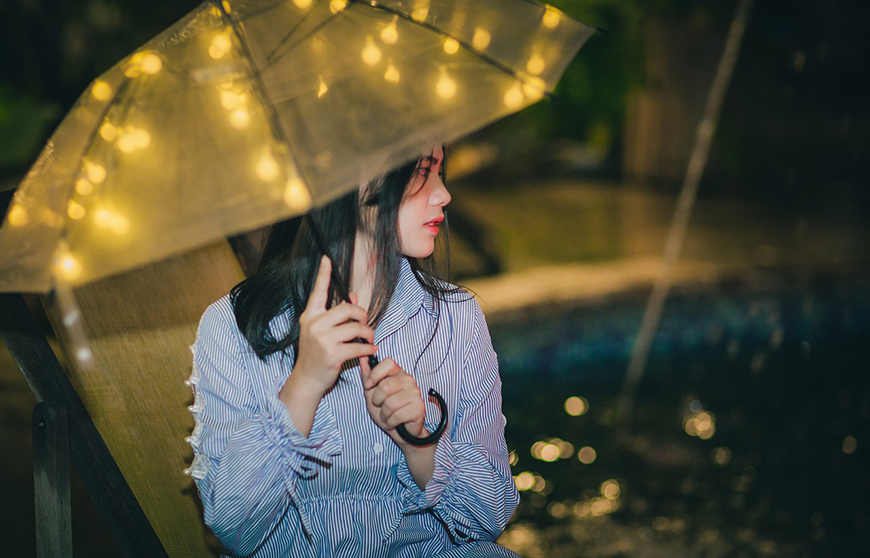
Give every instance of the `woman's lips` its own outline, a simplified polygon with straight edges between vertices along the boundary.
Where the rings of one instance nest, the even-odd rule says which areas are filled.
[[[426,223],[424,226],[426,228],[432,233],[437,235],[439,232],[439,226],[445,218],[441,217]]]

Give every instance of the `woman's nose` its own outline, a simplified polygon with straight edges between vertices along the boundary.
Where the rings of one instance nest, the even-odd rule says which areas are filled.
[[[434,206],[445,206],[449,204],[452,198],[449,192],[443,182],[440,176],[436,175],[437,179],[435,184],[433,186],[433,190],[430,196],[430,203]]]

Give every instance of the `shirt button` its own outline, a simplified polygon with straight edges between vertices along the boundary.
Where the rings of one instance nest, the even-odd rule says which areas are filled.
[[[383,451],[383,446],[380,442],[373,444],[373,449],[374,453],[380,455]]]

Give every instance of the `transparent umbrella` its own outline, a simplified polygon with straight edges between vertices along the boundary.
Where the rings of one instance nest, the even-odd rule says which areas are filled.
[[[46,292],[63,284],[73,287],[177,254],[220,238],[306,212],[314,204],[323,204],[438,144],[450,142],[545,97],[594,28],[571,19],[557,9],[527,0],[227,0],[205,3],[94,81],[67,115],[16,192],[0,233],[0,292]]]

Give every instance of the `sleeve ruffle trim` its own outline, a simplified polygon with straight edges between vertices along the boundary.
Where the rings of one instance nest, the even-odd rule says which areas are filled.
[[[455,461],[453,444],[449,435],[444,435],[438,440],[434,456],[434,468],[432,477],[426,485],[425,490],[421,490],[413,479],[403,454],[400,457],[397,472],[397,477],[404,489],[402,496],[404,504],[404,514],[412,513],[432,507],[438,504],[451,482],[455,468]]]
[[[277,383],[265,398],[266,407],[261,417],[265,433],[284,454],[287,466],[304,478],[316,476],[319,466],[331,464],[333,457],[340,454],[343,446],[342,437],[332,410],[325,400],[321,399],[316,411],[311,431],[308,437],[303,436],[295,426],[285,405],[277,397],[281,386]]]

